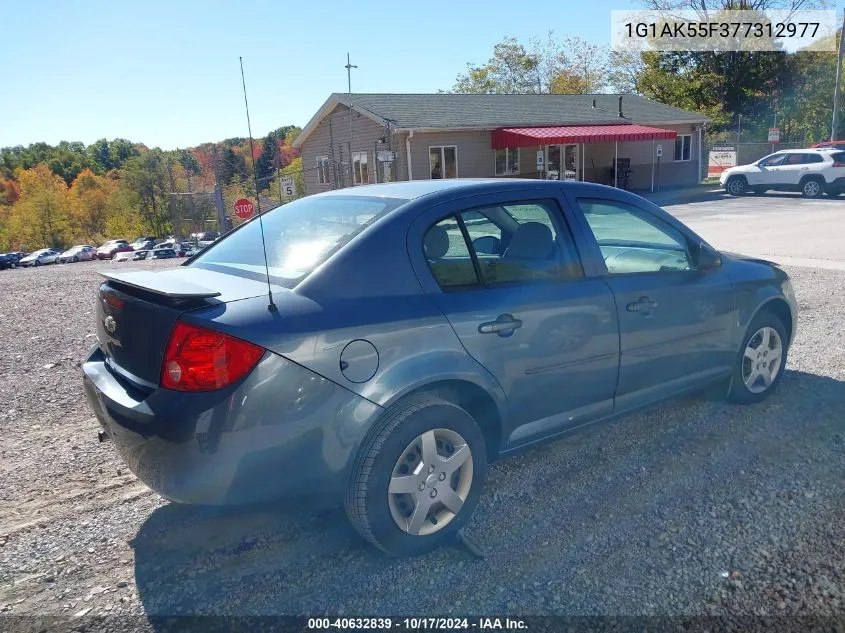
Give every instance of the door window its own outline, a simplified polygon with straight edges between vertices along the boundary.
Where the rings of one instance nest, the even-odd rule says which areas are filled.
[[[758,162],[758,166],[763,167],[770,167],[779,166],[783,164],[787,154],[774,154],[762,159]]]
[[[471,255],[465,239],[455,216],[448,216],[431,227],[424,236],[423,245],[423,252],[433,275],[442,288],[454,288],[478,285],[478,279]]]
[[[677,230],[631,205],[610,200],[592,199],[579,199],[578,203],[600,248],[608,273],[615,274],[689,270],[694,268],[684,236]]]
[[[430,158],[430,179],[446,179],[457,178],[457,146],[433,146],[429,148]]]
[[[786,158],[783,163],[785,166],[794,165],[800,165],[810,161],[806,160],[806,154],[794,153],[786,154]]]
[[[424,251],[431,270],[442,288],[477,284],[479,275],[484,285],[558,281],[579,278],[583,273],[569,233],[560,227],[551,202],[523,202],[482,207],[461,212],[457,219],[453,216],[439,222],[430,228],[424,239]]]

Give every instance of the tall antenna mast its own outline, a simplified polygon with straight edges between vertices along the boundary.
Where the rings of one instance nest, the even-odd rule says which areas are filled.
[[[260,207],[260,200],[252,134],[249,114],[247,97],[243,67],[242,57],[239,57],[247,119],[249,136],[250,148],[256,197],[256,208],[258,215],[264,259],[268,294],[268,310],[271,312],[278,312],[278,309],[274,302],[271,288],[265,238],[262,215]]]

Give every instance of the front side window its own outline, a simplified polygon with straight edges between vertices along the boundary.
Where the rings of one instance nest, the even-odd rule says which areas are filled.
[[[786,154],[786,158],[783,164],[786,165],[801,165],[812,161],[808,160],[808,155],[799,153]]]
[[[674,160],[676,161],[689,161],[691,157],[691,135],[679,135],[675,137]]]
[[[693,266],[685,237],[677,230],[645,212],[625,203],[598,199],[579,199],[578,203],[597,242],[609,274],[616,274],[691,270]]]
[[[329,184],[329,160],[328,156],[316,156],[317,172],[317,176],[318,184]]]
[[[430,179],[457,178],[457,146],[433,146],[429,148],[430,168]]]
[[[272,282],[287,287],[293,287],[340,248],[378,219],[407,200],[402,199],[355,196],[318,196],[303,198],[278,207],[262,215],[268,268]],[[214,243],[189,265],[258,280],[265,280],[264,259],[259,221],[253,219]]]
[[[352,153],[354,180],[355,184],[369,184],[369,177],[367,157],[367,151],[358,151]]]
[[[495,157],[495,175],[498,176],[502,175],[519,174],[519,148],[506,148],[496,150]]]
[[[771,155],[762,159],[758,162],[758,166],[763,167],[773,167],[783,165],[788,154],[780,153]]]

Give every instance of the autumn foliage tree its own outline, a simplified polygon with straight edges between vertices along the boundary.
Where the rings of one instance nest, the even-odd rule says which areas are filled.
[[[47,165],[39,164],[32,168],[20,171],[18,177],[21,194],[16,204],[12,206],[8,222],[8,230],[17,246],[28,248],[34,248],[46,243],[64,247],[72,234],[72,225],[67,192],[67,186],[61,177],[53,173]]]

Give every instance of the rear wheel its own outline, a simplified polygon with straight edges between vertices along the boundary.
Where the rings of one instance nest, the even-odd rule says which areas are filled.
[[[387,410],[362,446],[357,459],[346,502],[346,511],[355,529],[375,546],[392,555],[416,555],[436,548],[451,540],[473,512],[483,486],[487,463],[484,437],[475,420],[461,407],[433,396],[420,396],[397,404]]]
[[[40,260],[36,259],[34,263],[34,266],[40,266],[41,264]]]
[[[780,381],[786,361],[788,342],[788,335],[782,321],[774,314],[764,310],[754,318],[748,328],[737,359],[728,394],[728,401],[744,404],[762,401],[772,393]]]
[[[73,256],[72,261],[74,263],[78,263],[79,261],[79,257],[77,256]]]
[[[726,190],[730,195],[739,196],[745,194],[748,188],[747,180],[742,176],[733,176],[726,182]]]
[[[819,198],[824,192],[824,184],[820,179],[814,178],[808,178],[801,184],[801,192],[804,198]]]

